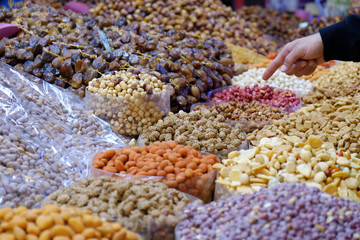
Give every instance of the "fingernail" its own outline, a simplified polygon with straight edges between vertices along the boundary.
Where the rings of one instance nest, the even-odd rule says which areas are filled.
[[[283,65],[280,70],[283,72],[288,68],[284,65]]]

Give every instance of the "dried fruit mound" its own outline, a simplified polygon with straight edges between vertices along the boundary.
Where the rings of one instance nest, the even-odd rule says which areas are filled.
[[[85,88],[92,79],[97,78],[102,74],[131,68],[135,68],[158,77],[164,84],[168,84],[171,89],[171,101],[172,111],[189,110],[191,105],[199,101],[207,100],[206,94],[209,90],[230,84],[233,73],[233,64],[231,53],[223,42],[210,38],[200,39],[188,34],[183,30],[165,30],[160,27],[152,26],[123,18],[113,21],[101,16],[95,16],[82,15],[42,5],[31,4],[13,12],[9,10],[0,10],[0,18],[1,22],[20,24],[24,30],[15,37],[0,41],[0,60],[18,69],[29,73],[44,80],[75,92],[84,97]],[[112,51],[111,53],[106,51],[98,30],[103,31]]]
[[[189,240],[196,239],[213,239],[230,240],[247,239],[249,240],[256,239],[268,240],[273,239],[360,239],[360,205],[343,198],[336,198],[322,192],[318,189],[313,187],[307,187],[301,184],[285,183],[275,185],[269,189],[263,188],[257,193],[232,197],[222,201],[214,202],[206,205],[194,204],[188,205],[183,211],[183,215],[182,220],[177,227],[176,236],[181,240],[185,239]]]

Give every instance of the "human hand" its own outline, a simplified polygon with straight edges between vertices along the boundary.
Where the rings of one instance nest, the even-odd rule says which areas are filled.
[[[263,79],[265,80],[269,79],[278,68],[282,65],[281,71],[282,71],[289,75],[293,75],[294,74],[298,77],[305,75],[309,75],[315,71],[317,65],[324,63],[323,43],[320,34],[316,32],[316,34],[306,37],[295,40],[285,45],[285,46],[280,52],[277,56],[272,62],[266,70],[263,75]]]

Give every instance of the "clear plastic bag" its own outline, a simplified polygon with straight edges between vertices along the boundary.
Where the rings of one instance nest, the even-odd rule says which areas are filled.
[[[143,129],[155,123],[160,119],[166,116],[170,110],[170,96],[171,92],[169,88],[166,90],[155,94],[137,97],[132,96],[128,97],[107,97],[99,94],[86,91],[85,104],[86,102],[86,109],[90,111],[111,125],[114,131],[122,135],[134,137],[139,136]]]
[[[112,147],[123,147],[124,145],[120,137],[113,133],[108,125],[93,115],[88,115],[84,108],[83,100],[74,94],[58,88],[26,73],[20,73],[5,64],[0,64],[0,164],[2,168],[0,172],[3,182],[8,181],[15,184],[15,190],[0,188],[0,206],[13,206],[24,205],[30,208],[36,206],[45,197],[52,192],[70,184],[75,180],[87,176],[88,172],[87,159],[92,153],[101,149]]]
[[[180,182],[176,182],[176,178],[171,178],[156,176],[152,176],[136,175],[115,173],[106,171],[101,169],[95,168],[92,164],[95,155],[89,160],[89,177],[94,177],[94,178],[103,176],[115,178],[121,180],[139,180],[145,182],[162,182],[170,188],[174,188],[180,191],[191,195],[201,200],[206,203],[212,201],[214,193],[215,187],[215,181],[218,171],[214,170],[208,173],[198,177],[186,177],[184,181]],[[205,155],[209,153],[207,153],[200,153]]]

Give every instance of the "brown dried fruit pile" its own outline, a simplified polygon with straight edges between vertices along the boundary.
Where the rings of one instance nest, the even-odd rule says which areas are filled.
[[[184,30],[179,31],[171,30],[165,31],[161,28],[135,22],[130,23],[124,18],[120,18],[116,21],[111,21],[101,16],[96,17],[77,14],[72,12],[41,5],[30,4],[25,7],[12,13],[5,9],[0,11],[0,21],[20,24],[24,30],[14,38],[4,39],[0,42],[0,51],[1,61],[32,74],[49,82],[76,92],[82,97],[89,81],[103,73],[108,73],[112,71],[131,68],[137,68],[144,72],[150,73],[158,77],[162,82],[170,85],[172,90],[171,99],[172,111],[182,110],[189,110],[192,103],[207,99],[206,91],[230,84],[233,73],[233,63],[231,54],[224,43],[208,37],[203,41],[186,34]],[[97,30],[103,30],[112,49],[112,53],[106,52]]]
[[[167,31],[172,29],[181,30],[191,33],[200,38],[205,40],[208,36],[223,41],[227,38],[233,43],[242,47],[246,47],[264,55],[274,50],[276,46],[274,42],[267,40],[264,36],[263,32],[258,29],[255,22],[250,23],[241,16],[227,7],[219,0],[212,1],[206,0],[189,0],[167,1],[163,0],[159,1],[149,0],[124,1],[106,0],[90,10],[90,13],[96,16],[102,15],[107,19],[118,19],[124,17],[131,21],[145,22],[150,25],[161,26]]]

